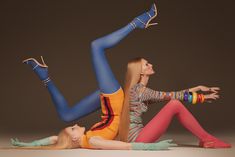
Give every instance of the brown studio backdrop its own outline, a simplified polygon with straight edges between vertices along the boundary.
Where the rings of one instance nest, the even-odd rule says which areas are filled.
[[[114,1],[102,0],[100,1],[69,1],[63,2],[53,1],[1,1],[0,7],[1,29],[0,45],[1,69],[1,85],[0,133],[13,132],[33,132],[56,131],[68,125],[59,119],[53,104],[46,89],[29,67],[20,62],[27,57],[34,57],[38,59],[41,54],[49,66],[50,75],[71,106],[89,93],[97,89],[97,85],[91,64],[90,47],[91,41],[124,26],[135,17],[150,7],[153,1]],[[234,74],[233,69],[234,65],[233,58],[232,33],[233,29],[232,12],[231,4],[219,1],[205,0],[190,1],[182,0],[173,1],[167,0],[158,0],[157,5],[159,14],[157,18],[158,25],[145,30],[137,30],[132,33],[114,48],[107,50],[107,57],[116,77],[122,85],[128,60],[134,57],[142,56],[150,61],[154,66],[156,73],[150,80],[149,87],[158,90],[168,91],[179,90],[199,85],[218,86],[222,89],[220,93],[221,98],[211,104],[185,105],[195,116],[206,130],[215,131],[224,131],[234,129],[234,106],[233,102]],[[77,121],[80,125],[84,125],[88,128],[98,120],[99,111],[96,112]],[[153,117],[166,102],[150,105],[148,113],[144,115],[145,123]],[[170,126],[169,131],[184,131],[183,127],[175,120]]]

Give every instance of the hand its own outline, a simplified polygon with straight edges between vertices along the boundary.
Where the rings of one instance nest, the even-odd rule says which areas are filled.
[[[219,98],[219,94],[218,96],[217,93],[210,93],[212,94],[208,94],[204,95],[205,99],[205,101],[209,102],[209,103],[213,102],[211,101],[212,99],[215,100]]]
[[[160,141],[155,143],[155,146],[160,149],[167,149],[169,147],[176,146],[178,145],[174,143],[170,143],[174,140],[171,139],[166,140]]]
[[[167,139],[169,140],[165,140],[157,142],[157,141],[154,143],[137,143],[139,142],[135,143],[136,142],[131,143],[132,150],[151,150],[149,151],[154,150],[165,150],[170,149],[168,148],[172,146],[176,146],[178,145],[170,142],[174,141],[171,139]]]
[[[20,142],[16,137],[15,139],[11,138],[10,141],[11,139],[11,143],[13,146],[24,147],[25,145],[25,143],[24,142]]]
[[[216,91],[221,89],[218,87],[209,87],[203,86],[199,86],[200,90],[203,91],[207,92],[207,91],[215,93],[218,93],[218,91]]]
[[[23,142],[19,141],[16,137],[15,139],[11,138],[11,143],[13,146],[24,147],[30,147],[41,146],[44,144],[39,142],[38,141],[28,142]]]

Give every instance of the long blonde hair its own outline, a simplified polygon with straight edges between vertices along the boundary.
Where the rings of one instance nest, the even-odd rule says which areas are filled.
[[[33,147],[35,146],[29,147],[20,147],[8,148],[10,147],[4,148],[0,148],[3,149],[35,149],[52,150],[65,149],[69,149],[78,148],[74,143],[72,140],[71,136],[64,130],[66,129],[64,129],[59,132],[57,142],[54,144],[46,146],[37,146]]]
[[[120,121],[119,130],[118,139],[122,141],[127,142],[128,135],[130,122],[129,111],[130,110],[129,106],[129,102],[130,90],[133,86],[133,85],[137,84],[140,80],[141,73],[142,69],[141,62],[143,58],[138,57],[140,58],[135,58],[129,61],[127,65],[127,69],[125,77],[124,93],[125,95],[122,112],[121,114]]]
[[[70,149],[75,148],[75,147],[72,140],[71,136],[64,130],[66,129],[63,129],[58,135],[58,139],[56,143],[54,145],[50,146],[55,149]]]

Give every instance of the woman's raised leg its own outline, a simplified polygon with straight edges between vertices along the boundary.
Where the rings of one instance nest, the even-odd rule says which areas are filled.
[[[120,86],[118,82],[115,78],[109,66],[104,53],[104,50],[111,47],[115,45],[125,37],[133,30],[136,28],[145,28],[152,25],[150,22],[156,15],[156,7],[154,3],[149,11],[142,14],[136,18],[130,23],[124,27],[110,34],[96,40],[92,42],[91,46],[92,50],[92,58],[93,64],[98,82],[99,89],[83,99],[77,103],[73,107],[69,107],[67,101],[57,88],[48,75],[48,69],[43,60],[43,64],[38,63],[35,59],[31,58],[24,61],[24,63],[29,64],[33,69],[39,78],[46,86],[50,94],[60,118],[64,121],[69,122],[80,118],[100,108],[100,92],[105,93],[110,93],[114,92],[120,88]]]
[[[42,58],[43,64],[38,63],[37,60],[33,59],[34,58],[30,58],[23,61],[23,62],[31,66],[33,70],[39,78],[44,84],[48,90],[50,94],[51,98],[59,116],[62,120],[66,122],[70,122],[74,120],[76,120],[89,114],[90,113],[95,111],[100,108],[100,96],[99,98],[100,91],[98,90],[92,93],[75,104],[71,107],[68,104],[66,100],[62,94],[50,78],[48,74],[48,68]]]
[[[94,68],[100,91],[107,94],[112,93],[116,91],[120,88],[120,86],[117,80],[116,80],[108,63],[105,54],[105,49],[110,48],[116,45],[117,44],[131,32],[136,28],[145,28],[151,25],[150,22],[155,16],[156,18],[156,7],[154,3],[149,11],[144,13],[137,17],[132,21],[128,24],[122,28],[114,32],[103,37],[97,39],[93,41],[91,45],[92,57],[93,66]]]

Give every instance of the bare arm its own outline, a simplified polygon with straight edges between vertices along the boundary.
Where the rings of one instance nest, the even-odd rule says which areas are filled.
[[[111,140],[106,140],[98,136],[90,138],[89,142],[92,147],[96,149],[103,149],[120,150],[148,150],[152,151],[159,150],[165,150],[170,148],[168,147],[177,146],[177,144],[173,143],[172,144],[172,139],[165,140],[153,143],[138,143],[132,142],[134,143],[128,143],[119,141]]]
[[[130,150],[131,148],[131,144],[129,143],[124,142],[120,141],[112,140],[106,140],[98,136],[94,137],[91,137],[89,141],[89,143],[93,148],[98,149],[103,149],[118,150]]]
[[[207,91],[214,93],[219,93],[217,92],[221,89],[218,87],[208,87],[203,85],[199,85],[199,86],[192,88],[188,89],[191,91],[189,92],[194,92],[198,91],[209,92]]]
[[[196,92],[200,90],[200,86],[196,86],[196,87],[189,88],[189,92]]]

